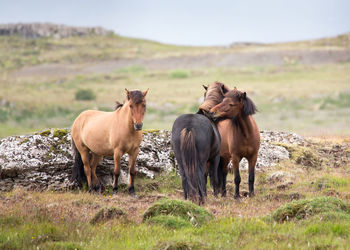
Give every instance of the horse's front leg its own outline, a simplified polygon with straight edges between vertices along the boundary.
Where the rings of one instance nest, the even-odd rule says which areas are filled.
[[[113,194],[117,194],[118,188],[118,179],[120,175],[120,164],[121,158],[123,154],[119,149],[115,149],[114,152],[114,169],[113,173],[114,177],[113,184]]]
[[[234,199],[238,199],[240,198],[239,185],[240,187],[241,179],[239,169],[239,164],[240,160],[237,156],[233,155],[232,156],[232,165],[234,173],[235,191]]]
[[[137,197],[136,192],[135,194],[134,181],[136,171],[135,169],[136,163],[136,159],[138,155],[139,151],[139,149],[138,149],[133,152],[129,153],[129,183],[128,188],[129,194],[135,197]]]

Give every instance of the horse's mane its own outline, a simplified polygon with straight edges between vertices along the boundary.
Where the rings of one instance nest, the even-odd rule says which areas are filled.
[[[116,101],[115,104],[115,110],[116,110],[122,107],[124,105],[118,101]]]
[[[224,94],[230,91],[229,87],[224,84],[217,81],[213,82],[215,83],[210,84],[207,88],[205,96],[203,103],[199,106],[199,110],[198,114],[204,111],[208,111],[213,107],[218,104],[221,103],[224,97]]]
[[[141,103],[144,99],[143,93],[142,92],[138,90],[133,90],[135,91],[130,91],[129,94],[130,98],[133,102],[133,103],[137,104]]]
[[[242,115],[245,116],[251,115],[255,114],[258,110],[256,106],[252,100],[248,97],[246,96],[246,92],[244,92],[238,91],[235,87],[234,89],[230,91],[225,94],[225,97],[228,97],[233,98],[239,100],[243,99],[243,106]]]

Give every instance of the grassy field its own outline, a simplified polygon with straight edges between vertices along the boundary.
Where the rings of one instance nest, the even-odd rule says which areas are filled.
[[[287,130],[306,135],[326,135],[349,136],[350,132],[347,125],[350,121],[350,61],[328,63],[323,62],[321,54],[317,64],[318,54],[313,55],[314,64],[301,63],[297,55],[283,58],[283,62],[262,63],[233,66],[229,64],[218,67],[215,61],[209,65],[196,65],[201,60],[220,59],[221,55],[229,58],[238,54],[243,56],[263,52],[263,57],[276,52],[284,54],[288,51],[301,53],[313,51],[322,52],[342,51],[347,52],[349,48],[349,36],[345,35],[334,38],[303,42],[265,45],[220,47],[187,47],[161,44],[154,42],[111,35],[107,37],[74,37],[62,39],[45,38],[28,40],[17,37],[0,36],[0,137],[31,132],[50,127],[69,127],[80,112],[87,109],[113,110],[115,100],[124,101],[124,88],[133,89],[142,89],[151,88],[147,97],[148,106],[145,122],[145,128],[170,129],[177,115],[187,112],[195,112],[203,95],[202,84],[208,84],[217,80],[247,92],[257,105],[260,111],[256,116],[260,130]],[[90,100],[77,100],[76,93],[82,90],[90,90],[97,98]],[[197,61],[193,61],[193,56],[198,56]]]
[[[292,153],[292,159],[279,163],[275,168],[268,168],[257,173],[255,186],[256,194],[252,199],[244,196],[238,202],[233,198],[234,190],[233,174],[228,174],[228,197],[214,198],[210,187],[207,203],[200,208],[190,203],[183,202],[180,178],[176,173],[160,176],[153,180],[136,178],[135,188],[140,198],[136,199],[128,196],[126,187],[122,187],[120,193],[113,197],[109,191],[102,194],[91,195],[84,191],[71,191],[59,193],[47,191],[43,192],[27,191],[23,189],[17,189],[7,193],[0,193],[0,249],[184,249],[231,249],[239,247],[245,249],[348,249],[350,244],[350,160],[349,141],[342,140],[332,141],[317,140],[311,142],[308,148],[314,154],[303,154],[305,149],[297,147],[286,147]],[[248,171],[242,171],[241,193],[246,195],[248,188]],[[289,173],[282,178],[272,178],[276,171]]]

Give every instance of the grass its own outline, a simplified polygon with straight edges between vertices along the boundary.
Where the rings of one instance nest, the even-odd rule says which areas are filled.
[[[213,218],[213,215],[204,209],[196,205],[191,202],[185,202],[177,200],[172,200],[164,199],[155,203],[150,207],[147,210],[143,215],[143,220],[146,221],[155,217],[157,217],[157,221],[165,221],[163,216],[167,215],[171,215],[171,222],[178,222],[182,223],[186,221],[190,222],[192,225],[199,226],[205,222]],[[178,218],[174,220],[174,216]]]
[[[140,199],[129,197],[126,189],[113,197],[108,190],[104,194],[92,195],[86,191],[56,192],[43,191],[39,192],[16,189],[10,192],[0,194],[0,249],[46,248],[69,249],[153,249],[157,248],[176,249],[230,249],[239,247],[245,249],[297,249],[350,248],[350,208],[348,154],[347,149],[348,141],[343,141],[337,155],[346,161],[341,166],[336,165],[337,159],[328,157],[333,154],[330,150],[329,155],[319,154],[320,159],[330,158],[324,168],[312,168],[302,165],[308,162],[296,164],[294,159],[281,162],[275,167],[256,172],[255,197],[251,198],[242,197],[239,202],[234,199],[234,178],[232,174],[228,174],[227,185],[228,194],[226,198],[215,198],[209,186],[206,206],[200,207],[183,199],[180,176],[175,172],[158,176],[154,179],[136,178],[135,185]],[[271,184],[266,177],[278,170],[293,173],[296,177],[293,184],[286,189],[282,190]],[[323,141],[313,143],[312,149],[321,153],[334,146],[333,142]],[[241,192],[248,189],[248,172],[241,169]],[[325,193],[326,189],[334,191]]]
[[[327,213],[331,212],[334,213],[343,213],[346,215],[350,215],[350,203],[345,202],[339,199],[331,197],[316,197],[318,198],[300,200],[291,202],[286,204],[275,211],[272,216],[274,220],[278,222],[282,222],[295,219],[298,220],[307,218],[315,215]]]

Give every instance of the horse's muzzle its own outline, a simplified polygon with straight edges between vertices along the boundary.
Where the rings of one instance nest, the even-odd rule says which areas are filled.
[[[134,129],[138,131],[141,130],[142,130],[143,124],[144,123],[134,123]]]

